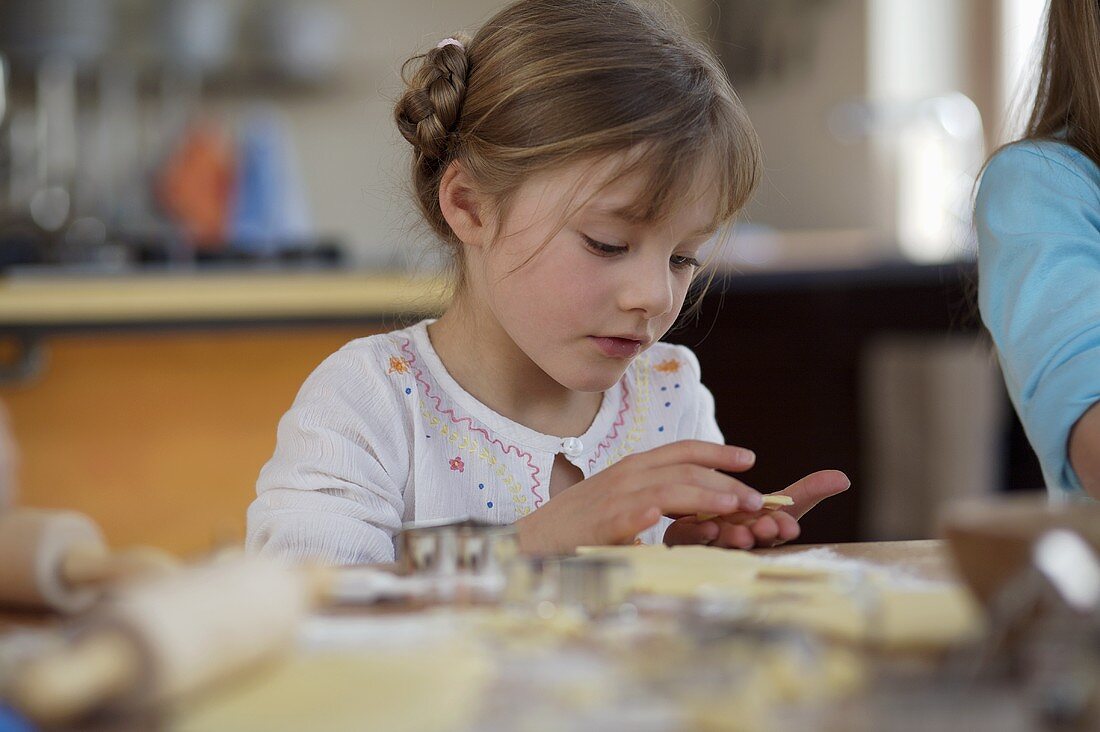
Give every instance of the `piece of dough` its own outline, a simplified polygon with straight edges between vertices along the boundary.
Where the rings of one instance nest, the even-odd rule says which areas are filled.
[[[702,546],[635,546],[627,547],[585,547],[582,553],[615,556],[630,561],[633,571],[632,588],[637,593],[683,597],[725,597],[746,601],[748,617],[768,624],[795,625],[839,640],[861,642],[896,649],[942,647],[973,639],[982,629],[980,610],[963,586],[946,582],[900,582],[892,577],[889,568],[863,563],[858,573],[840,563],[832,571],[826,562],[817,561],[802,568],[792,562],[790,554],[781,563],[744,551]]]
[[[753,671],[724,694],[700,695],[685,704],[686,722],[685,727],[702,732],[770,732],[778,728],[774,712],[792,704],[823,703],[845,698],[859,691],[866,683],[865,665],[853,652],[836,647],[825,649],[809,667],[806,658],[791,653],[791,648],[780,648],[754,653],[744,664]]]
[[[329,732],[384,730],[391,732],[442,732],[469,728],[478,713],[480,702],[491,681],[491,663],[486,653],[473,643],[448,641],[404,649],[362,649],[346,652],[329,651],[300,654],[263,672],[248,677],[180,708],[167,728],[173,732],[297,732],[301,730],[325,730]]]

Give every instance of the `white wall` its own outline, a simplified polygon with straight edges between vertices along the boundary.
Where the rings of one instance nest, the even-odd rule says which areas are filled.
[[[400,91],[398,71],[401,60],[460,29],[474,29],[503,3],[492,0],[377,0],[370,2],[339,0],[351,30],[345,83],[332,95],[295,97],[276,101],[288,113],[315,221],[323,232],[335,234],[348,244],[357,264],[389,263],[392,250],[407,251],[426,238],[407,193],[407,144],[396,131],[391,118],[392,103]],[[860,228],[867,224],[868,154],[865,144],[845,145],[833,139],[826,127],[826,115],[835,103],[862,95],[865,84],[863,0],[834,0],[826,8],[810,75],[767,87],[740,89],[750,115],[761,135],[766,156],[766,177],[749,214],[752,221],[786,229],[815,228]],[[677,0],[689,14],[699,14],[702,0]]]
[[[826,127],[828,112],[837,104],[865,95],[864,0],[836,0],[824,8],[814,57],[807,76],[787,80],[771,87],[740,90],[750,117],[760,134],[765,155],[766,176],[755,200],[747,212],[751,221],[783,229],[862,228],[871,222],[868,211],[870,161],[867,143],[844,144],[835,139]]]
[[[495,0],[465,0],[456,3],[443,0],[338,0],[348,22],[347,69],[339,89],[330,96],[291,97],[277,102],[289,118],[314,220],[322,233],[334,234],[347,243],[356,263],[367,265],[388,263],[391,251],[405,249],[424,237],[407,190],[409,144],[399,135],[392,120],[393,103],[402,91],[399,75],[400,64],[413,53],[424,50],[450,34],[465,29],[473,30],[501,4]]]

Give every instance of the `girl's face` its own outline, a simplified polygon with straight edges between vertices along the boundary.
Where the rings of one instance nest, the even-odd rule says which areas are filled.
[[[645,181],[640,177],[626,178],[598,190],[618,160],[609,160],[601,164],[581,163],[529,179],[517,192],[501,225],[499,238],[467,261],[475,268],[469,284],[481,291],[475,294],[522,353],[559,384],[573,390],[591,392],[606,390],[618,381],[633,358],[660,339],[675,322],[698,266],[700,249],[713,233],[717,196],[701,182],[712,180],[701,171],[695,190],[685,190],[672,217],[659,223],[632,222],[618,212],[634,203]],[[588,201],[555,232],[576,201]]]

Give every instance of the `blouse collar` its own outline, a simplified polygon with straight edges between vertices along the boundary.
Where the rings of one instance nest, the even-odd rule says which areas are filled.
[[[449,373],[431,344],[427,328],[435,320],[427,318],[408,329],[418,353],[428,371],[443,391],[463,410],[501,436],[532,449],[550,453],[563,453],[575,463],[594,452],[601,441],[606,438],[618,418],[623,399],[623,378],[611,389],[604,392],[600,408],[588,429],[583,434],[575,436],[557,436],[544,434],[499,414],[478,400],[459,385]]]

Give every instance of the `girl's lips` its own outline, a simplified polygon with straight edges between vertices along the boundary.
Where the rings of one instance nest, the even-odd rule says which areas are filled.
[[[636,340],[613,337],[603,337],[591,336],[591,338],[599,349],[608,357],[625,359],[633,357],[639,353],[642,347],[642,342]]]

